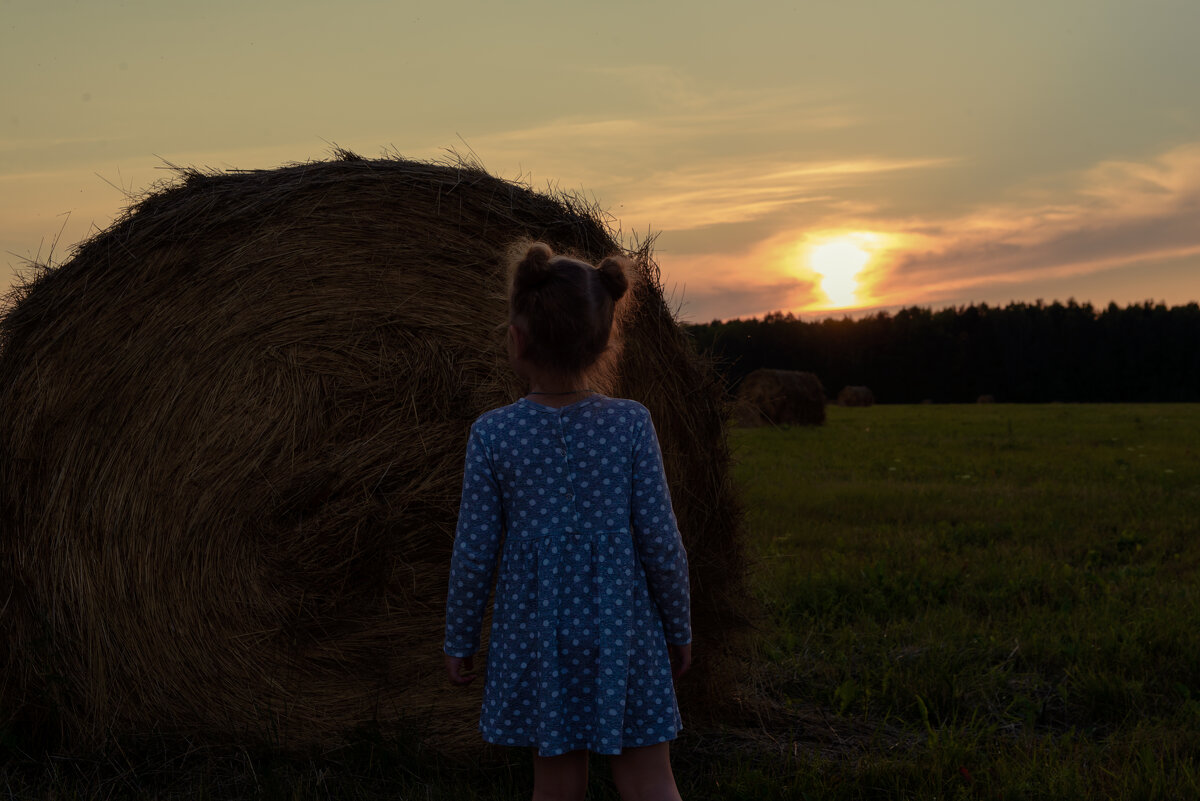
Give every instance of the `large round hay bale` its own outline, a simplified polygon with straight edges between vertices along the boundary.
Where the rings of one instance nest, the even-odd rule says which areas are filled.
[[[737,390],[735,410],[735,419],[740,426],[752,426],[792,424],[819,425],[825,423],[825,410],[826,400],[823,386],[817,376],[808,372],[764,368],[753,371],[743,379]]]
[[[838,404],[842,406],[859,407],[871,406],[876,402],[873,393],[868,387],[862,386],[848,386],[843,387],[838,396]]]
[[[452,692],[443,677],[441,647],[446,582],[468,426],[479,413],[515,399],[522,390],[508,367],[502,335],[506,318],[504,253],[517,238],[534,237],[594,261],[619,247],[593,208],[572,197],[543,195],[491,176],[475,165],[363,159],[344,153],[338,160],[263,171],[185,172],[180,180],[148,195],[59,267],[44,270],[11,298],[0,325],[0,570],[9,708],[1,712],[62,733],[63,744],[88,747],[139,734],[181,735],[193,743],[248,743],[298,749],[333,744],[362,723],[403,724],[443,744],[474,742],[480,689]],[[655,417],[692,566],[697,654],[714,654],[744,622],[739,512],[730,481],[720,380],[691,350],[663,299],[656,268],[647,248],[636,255],[640,274],[624,318],[624,347],[615,370],[595,388],[642,401]],[[683,683],[685,713],[714,708],[727,680],[715,669]]]

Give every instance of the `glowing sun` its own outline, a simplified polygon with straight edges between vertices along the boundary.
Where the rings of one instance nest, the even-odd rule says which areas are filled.
[[[814,272],[821,276],[820,287],[834,307],[847,307],[855,305],[858,301],[857,292],[859,283],[858,276],[871,258],[870,252],[863,248],[854,236],[845,236],[818,244],[810,248],[808,255],[808,262]]]

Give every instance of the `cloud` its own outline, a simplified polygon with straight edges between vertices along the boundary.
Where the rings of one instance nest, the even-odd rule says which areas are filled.
[[[773,310],[798,308],[812,305],[819,296],[814,282],[797,277],[758,284],[742,281],[729,280],[718,283],[688,283],[670,293],[682,320],[697,322],[707,322],[713,319],[760,316]]]
[[[625,229],[660,234],[656,248],[669,288],[675,288],[685,318],[758,314],[775,309],[809,307],[824,300],[811,275],[785,253],[795,241],[798,225],[827,218],[874,213],[887,193],[883,187],[956,162],[939,155],[868,154],[845,156],[839,132],[867,125],[868,119],[843,100],[826,94],[801,95],[793,91],[697,90],[696,84],[666,67],[622,66],[601,70],[604,80],[624,85],[641,100],[624,107],[625,115],[571,115],[520,128],[471,137],[467,144],[493,172],[539,186],[538,175],[526,171],[532,160],[562,188],[585,187]]]
[[[1028,190],[1011,202],[980,207],[960,216],[939,219],[878,221],[908,239],[908,245],[897,250],[873,281],[874,294],[882,302],[903,298],[942,299],[982,286],[1014,285],[1054,278],[1082,277],[1117,268],[1200,255],[1200,143],[1177,147],[1147,162],[1107,161],[1070,178],[1068,186],[1056,192],[1044,187]]]
[[[770,238],[757,243],[747,251],[735,253],[694,253],[673,255],[669,258],[670,270],[664,268],[663,283],[670,300],[679,310],[682,319],[695,321],[706,321],[716,318],[749,317],[780,309],[793,309],[809,306],[824,298],[814,274],[792,268],[786,258],[780,258],[780,238]],[[661,265],[668,259],[661,254],[658,258]]]
[[[867,124],[847,103],[829,97],[771,90],[698,92],[693,84],[666,68],[644,67],[609,67],[612,77],[655,95],[650,109],[642,113],[608,117],[583,116],[565,117],[528,127],[472,137],[468,143],[488,167],[506,177],[520,178],[538,186],[540,174],[555,175],[555,184],[564,188],[587,187],[616,218],[638,230],[683,231],[755,220],[807,204],[840,202],[832,190],[866,186],[888,174],[941,167],[953,160],[944,158],[877,156],[842,158],[830,155],[830,148],[814,144],[814,135]],[[525,171],[535,159],[539,173]]]
[[[880,245],[871,266],[861,277],[860,304],[872,308],[917,304],[956,303],[987,297],[1024,298],[1028,287],[1079,286],[1071,295],[1102,302],[1111,298],[1087,298],[1097,274],[1147,268],[1192,257],[1200,269],[1200,143],[1175,148],[1144,162],[1107,160],[1079,173],[1047,177],[1013,192],[1005,201],[982,204],[958,214],[897,217],[887,215],[888,193],[922,177],[920,170],[943,165],[942,159],[870,160],[775,165],[775,170],[743,168],[744,181],[736,182],[736,170],[716,166],[679,175],[677,181],[659,188],[659,199],[643,201],[649,206],[664,204],[669,193],[701,206],[694,219],[725,215],[728,222],[706,228],[665,232],[660,240],[663,271],[685,289],[684,315],[691,319],[756,315],[775,309],[802,309],[819,314],[828,302],[802,263],[802,242],[814,237],[858,231],[877,232]],[[858,181],[873,182],[881,197],[876,207],[846,199],[846,191]],[[729,232],[754,240],[736,249],[720,249],[715,241]],[[737,207],[766,213],[754,222],[738,224]],[[796,208],[812,209],[802,225],[796,225]],[[900,180],[885,187],[878,182],[891,172]],[[775,200],[789,208],[786,214],[770,212]],[[711,199],[692,199],[689,193],[707,193]],[[673,251],[673,240],[680,239],[684,246]],[[1146,286],[1147,296],[1162,292]]]
[[[806,204],[838,205],[838,191],[867,184],[888,173],[946,166],[951,160],[938,158],[906,159],[869,158],[829,161],[783,161],[775,159],[739,159],[713,161],[701,167],[692,167],[648,176],[647,184],[653,189],[626,205],[626,213],[632,218],[649,220],[651,225],[673,231],[683,231],[714,225],[747,222]]]

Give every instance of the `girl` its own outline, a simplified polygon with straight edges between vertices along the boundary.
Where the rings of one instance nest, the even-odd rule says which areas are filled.
[[[668,744],[682,728],[672,682],[691,665],[691,637],[687,563],[668,492],[658,443],[648,410],[636,401],[605,397],[587,388],[589,373],[608,349],[615,305],[628,289],[625,258],[608,257],[597,268],[534,243],[517,259],[511,275],[508,347],[511,365],[530,390],[515,403],[483,414],[472,426],[468,442],[461,504],[450,572],[444,653],[451,683],[470,684],[486,602],[499,555],[489,655],[480,728],[487,742],[534,748],[534,800],[585,797],[588,751],[611,755],[612,774],[623,799],[680,799],[670,767]]]

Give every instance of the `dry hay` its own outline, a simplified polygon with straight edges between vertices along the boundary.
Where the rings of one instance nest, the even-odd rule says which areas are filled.
[[[872,392],[868,387],[862,386],[846,386],[839,392],[837,401],[839,405],[844,406],[862,407],[871,406],[876,402]]]
[[[826,400],[823,386],[816,375],[806,372],[763,368],[753,371],[744,378],[738,388],[735,409],[735,419],[739,425],[750,426],[791,424],[820,425],[825,422],[825,410]]]
[[[475,164],[373,160],[339,152],[337,160],[259,171],[183,172],[179,181],[150,192],[108,229],[13,293],[0,329],[0,586],[14,588],[3,604],[10,698],[0,720],[17,718],[71,747],[93,747],[149,733],[215,744],[253,744],[295,749],[329,746],[362,724],[405,725],[443,746],[475,742],[479,687],[453,693],[443,678],[441,649],[444,600],[467,428],[478,414],[520,396],[502,345],[505,316],[503,253],[516,238],[529,236],[593,260],[620,249],[604,219],[576,196],[540,194],[489,175]],[[717,375],[690,348],[666,303],[648,244],[635,253],[641,280],[632,289],[617,372],[596,388],[643,402],[654,414],[691,563],[698,672],[681,686],[685,714],[715,713],[729,680],[717,657],[745,625],[739,512],[728,472],[724,400]]]

